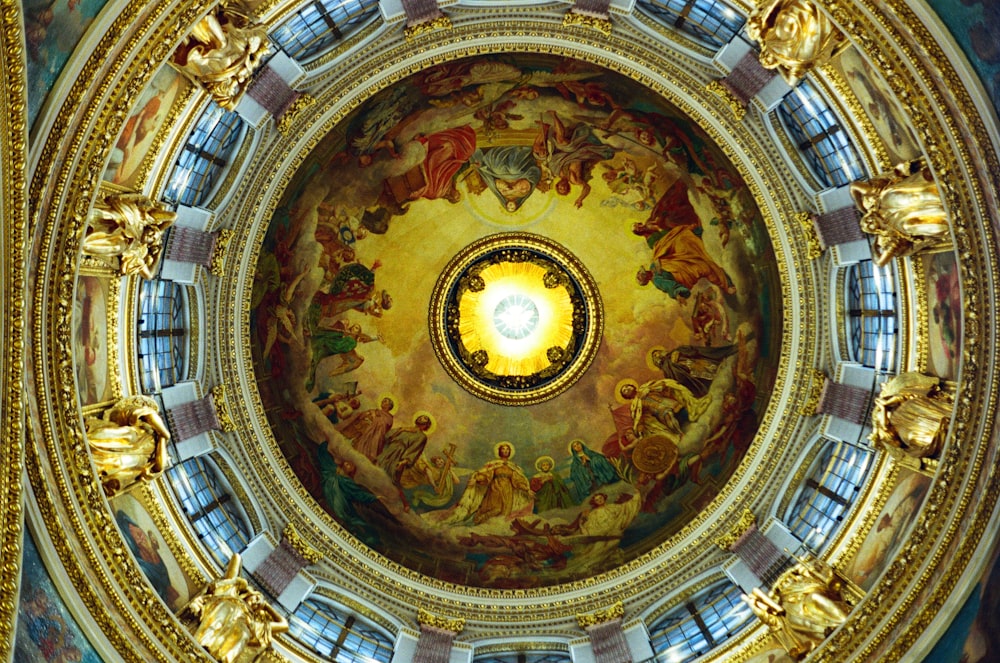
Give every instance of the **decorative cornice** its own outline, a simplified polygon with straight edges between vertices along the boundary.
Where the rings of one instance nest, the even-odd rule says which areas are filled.
[[[809,212],[800,212],[795,215],[795,220],[801,225],[804,236],[808,244],[807,254],[809,258],[816,259],[822,256],[823,250],[823,246],[816,230],[815,221],[815,215]]]
[[[457,634],[461,633],[465,627],[465,618],[447,618],[434,615],[421,607],[418,611],[417,621],[420,625],[439,629]]]
[[[577,622],[581,628],[586,629],[590,627],[617,619],[624,619],[625,610],[623,602],[619,601],[607,608],[590,613],[576,615]]]
[[[226,228],[222,228],[215,231],[216,238],[210,262],[209,271],[215,276],[222,276],[225,268],[226,255],[229,243],[234,234],[233,230]]]
[[[741,121],[745,118],[747,110],[747,105],[724,83],[722,79],[716,79],[708,83],[705,87],[706,90],[715,94],[722,98],[729,107],[733,114],[736,121]]]
[[[442,14],[434,18],[411,25],[407,25],[404,29],[404,36],[407,41],[413,40],[420,35],[438,30],[451,30],[453,26],[451,19],[447,16]]]
[[[579,12],[571,9],[563,17],[563,27],[578,26],[589,28],[598,31],[606,36],[610,36],[612,32],[612,23],[608,17],[602,17]]]
[[[300,536],[295,528],[293,523],[289,522],[284,529],[282,533],[283,539],[304,559],[310,564],[314,564],[324,557],[322,552],[314,548]]]
[[[802,405],[799,412],[802,416],[812,416],[817,414],[823,390],[828,379],[825,373],[821,370],[814,368],[811,372],[810,389],[808,398]]]
[[[223,432],[232,432],[235,428],[235,424],[230,416],[225,397],[226,392],[226,388],[224,384],[218,384],[211,389],[211,393],[218,421]]]
[[[315,104],[317,100],[309,94],[299,93],[296,98],[288,107],[276,120],[277,130],[283,135],[288,135],[289,130],[303,110]]]
[[[723,550],[729,552],[733,545],[741,538],[746,535],[749,530],[756,525],[756,517],[749,508],[745,508],[741,514],[739,519],[727,533],[715,539],[714,543]]]

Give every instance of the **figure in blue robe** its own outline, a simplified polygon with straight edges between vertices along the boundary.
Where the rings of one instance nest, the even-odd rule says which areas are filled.
[[[581,503],[594,491],[602,486],[618,482],[620,478],[617,471],[604,455],[585,446],[581,440],[573,440],[570,445],[571,461],[570,476],[573,486],[574,497],[577,503]]]

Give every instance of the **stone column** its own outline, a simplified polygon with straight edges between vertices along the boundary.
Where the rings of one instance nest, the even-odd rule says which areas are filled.
[[[175,225],[170,234],[164,256],[168,260],[201,265],[208,268],[211,264],[217,237],[217,233],[208,232],[191,227]]]
[[[714,81],[708,85],[708,89],[722,96],[728,103],[738,119],[742,119],[751,100],[777,75],[775,71],[768,70],[761,65],[756,52],[751,50],[744,55],[724,78]]]
[[[623,603],[619,602],[608,608],[594,613],[577,615],[578,623],[588,634],[590,641],[595,663],[631,663],[632,659],[631,652],[622,627],[622,620],[624,616]]]
[[[860,213],[855,207],[851,206],[832,210],[824,213],[811,215],[813,225],[821,243],[826,247],[839,245],[866,239],[859,226]]]
[[[322,554],[307,544],[298,534],[293,525],[289,523],[283,531],[281,540],[279,544],[252,573],[255,578],[272,596],[277,597],[281,595],[298,573],[308,565],[315,563],[322,558]]]
[[[413,663],[449,663],[454,638],[464,629],[465,620],[460,618],[454,619],[435,616],[421,608],[418,612],[418,621],[421,633],[413,659]]]
[[[868,413],[873,397],[872,390],[826,380],[817,408],[817,414],[828,414],[852,423],[864,425],[868,422]]]
[[[403,8],[407,19],[403,34],[407,39],[411,39],[422,33],[438,29],[450,29],[452,24],[449,18],[439,10],[437,0],[402,0]]]
[[[209,395],[197,400],[178,404],[166,410],[166,416],[174,441],[178,442],[189,439],[211,430],[232,431],[234,425],[228,414],[224,399],[225,393],[224,385],[218,385],[211,390]]]

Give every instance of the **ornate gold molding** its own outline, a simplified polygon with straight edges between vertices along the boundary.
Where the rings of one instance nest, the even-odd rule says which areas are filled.
[[[609,18],[583,13],[571,9],[563,16],[563,27],[576,26],[589,28],[597,31],[606,36],[610,36],[612,31],[612,24]]]
[[[210,273],[216,276],[222,276],[224,272],[227,251],[229,243],[234,234],[233,230],[226,228],[222,228],[215,231],[216,237],[209,268]]]
[[[25,405],[24,396],[25,324],[20,312],[25,311],[25,236],[27,217],[26,181],[28,144],[27,139],[27,111],[25,53],[21,11],[22,3],[4,2],[0,5],[0,48],[5,55],[0,60],[0,93],[3,99],[3,111],[0,117],[0,141],[5,161],[0,171],[0,213],[3,219],[3,228],[0,232],[0,306],[9,313],[0,323],[0,333],[4,340],[4,352],[0,360],[0,382],[4,394],[0,401],[0,439],[4,440],[0,460],[5,468],[0,474],[0,566],[0,584],[5,589],[0,594],[0,660],[10,660],[16,637],[15,616],[18,612],[18,588],[22,561],[23,511],[22,501],[25,442]]]
[[[418,610],[417,622],[422,626],[427,626],[451,632],[457,634],[461,633],[465,627],[465,618],[448,618],[437,616],[422,608]]]
[[[808,257],[812,259],[816,259],[822,256],[823,251],[823,247],[818,235],[815,224],[815,215],[809,212],[800,212],[795,215],[795,219],[801,226],[808,246],[807,253]]]
[[[293,523],[289,522],[282,532],[282,536],[301,557],[311,564],[314,564],[324,557],[323,553],[313,547],[299,535]]]
[[[285,111],[277,118],[276,123],[278,131],[283,135],[288,135],[289,130],[303,110],[315,104],[317,100],[312,96],[301,92],[299,95]]]
[[[407,25],[404,29],[404,36],[407,41],[414,39],[420,35],[439,30],[451,30],[453,26],[451,19],[442,13],[441,15],[429,20],[412,25]]]
[[[814,369],[810,373],[810,389],[808,398],[802,405],[799,411],[802,416],[812,416],[817,414],[820,401],[824,387],[828,378],[822,370]]]
[[[732,546],[749,531],[752,527],[756,526],[756,518],[752,511],[745,507],[738,520],[728,532],[714,540],[715,544],[724,551],[729,552]]]
[[[218,384],[211,389],[211,393],[218,421],[223,432],[231,432],[235,429],[235,425],[229,414],[229,410],[225,400],[226,389],[224,384]]]
[[[716,79],[708,83],[705,87],[706,90],[715,94],[722,98],[726,103],[732,112],[736,121],[740,122],[745,118],[747,110],[747,105],[724,83],[722,79]]]
[[[623,601],[619,601],[606,608],[591,613],[577,614],[576,618],[579,625],[583,629],[608,622],[617,619],[623,619],[625,612]]]

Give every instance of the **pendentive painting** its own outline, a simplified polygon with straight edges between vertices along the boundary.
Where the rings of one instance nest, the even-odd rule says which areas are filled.
[[[764,220],[743,177],[705,131],[664,99],[629,78],[577,60],[538,54],[452,61],[424,70],[374,95],[318,144],[292,179],[263,238],[251,299],[251,340],[259,392],[283,454],[305,489],[340,526],[379,554],[437,580],[474,587],[526,588],[556,585],[596,575],[641,557],[691,522],[721,491],[752,443],[774,385],[781,343],[782,305],[777,263]],[[451,292],[479,292],[486,281],[504,285],[475,301],[484,309],[470,322],[457,304],[441,321],[429,313],[440,275],[464,249],[483,239],[509,232],[543,236],[592,278],[596,292],[567,295],[567,337],[598,329],[573,310],[601,311],[601,341],[590,364],[563,392],[526,406],[481,396],[447,371],[432,346],[430,325],[443,324],[464,338],[497,337],[495,347],[467,353],[472,371],[483,369],[499,349],[514,354],[549,322],[548,294],[566,280],[556,260],[505,249],[488,267],[463,274]],[[562,348],[543,344],[536,372],[505,378],[513,390],[566,360]],[[572,298],[586,297],[591,307],[573,308]]]
[[[23,557],[14,658],[19,663],[62,663],[72,661],[87,663],[99,663],[102,659],[91,646],[56,589],[44,565],[32,536],[26,532],[23,541]]]

